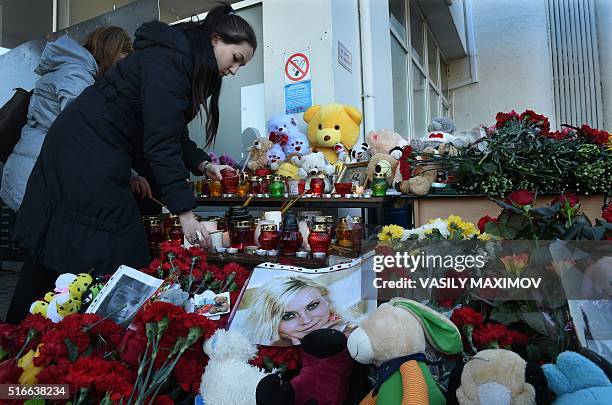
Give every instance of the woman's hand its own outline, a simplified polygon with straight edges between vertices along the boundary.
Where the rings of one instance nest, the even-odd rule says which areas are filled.
[[[226,165],[208,164],[205,171],[203,169],[206,162],[204,162],[204,163],[200,165],[200,170],[205,173],[206,176],[213,179],[221,180],[222,178],[221,171],[228,169],[235,171],[235,169],[230,166]]]
[[[152,194],[150,186],[148,182],[145,177],[139,176],[134,176],[130,181],[130,188],[132,192],[142,198],[149,197],[147,198],[152,198]]]
[[[212,242],[208,232],[203,223],[198,222],[192,211],[189,211],[178,215],[180,220],[183,232],[187,241],[193,245],[198,245],[203,248],[208,249],[212,246]]]

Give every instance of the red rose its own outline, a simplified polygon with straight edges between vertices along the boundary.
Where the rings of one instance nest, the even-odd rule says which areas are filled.
[[[457,327],[461,327],[466,325],[470,325],[477,326],[481,325],[483,321],[483,316],[472,308],[468,306],[464,306],[454,310],[452,315],[450,319]]]
[[[522,206],[529,205],[533,203],[535,198],[534,194],[526,190],[522,190],[520,191],[516,191],[510,194],[506,200],[507,203],[514,205]]]
[[[578,196],[573,193],[565,193],[567,194],[562,194],[555,198],[551,203],[551,205],[553,205],[557,203],[560,203],[562,208],[564,208],[566,204],[566,202],[569,203],[569,207],[572,208],[577,204],[579,203],[579,199]]]
[[[182,356],[174,368],[173,373],[180,386],[184,391],[198,395],[203,372],[207,363],[203,359],[189,358]],[[199,348],[201,352],[201,348]]]
[[[497,222],[497,218],[491,217],[487,215],[479,219],[478,223],[478,227],[481,233],[484,233],[485,231],[485,227],[487,223],[492,222],[496,223]]]
[[[461,286],[461,282],[457,281],[456,280],[455,285],[459,287],[457,288],[450,287],[446,288],[436,288],[433,292],[432,298],[437,302],[444,301],[452,300],[453,302],[463,295],[466,289]],[[458,280],[461,279],[467,279],[471,276],[465,271],[460,272],[453,270],[449,270],[442,276],[446,279],[454,278]]]
[[[498,324],[488,323],[474,330],[473,335],[473,340],[476,347],[480,350],[487,348],[499,348],[499,341],[503,336],[507,334],[508,330],[504,325]]]
[[[146,347],[146,339],[143,335],[132,330],[128,330],[123,337],[123,341],[118,346],[120,350],[120,356],[121,360],[132,367],[137,368],[139,363],[139,357],[144,354]]]

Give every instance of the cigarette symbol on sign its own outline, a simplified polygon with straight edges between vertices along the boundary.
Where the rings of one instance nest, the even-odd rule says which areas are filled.
[[[308,74],[309,68],[309,62],[307,57],[303,54],[297,53],[292,55],[287,59],[285,67],[285,72],[288,79],[294,82],[300,81],[304,79]]]

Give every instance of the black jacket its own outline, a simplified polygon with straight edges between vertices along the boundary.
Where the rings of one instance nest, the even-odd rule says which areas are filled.
[[[148,247],[138,209],[129,187],[132,167],[158,185],[165,202],[175,214],[195,208],[195,201],[188,179],[188,168],[195,172],[198,164],[209,157],[186,136],[186,125],[194,116],[191,100],[191,83],[193,60],[188,39],[180,29],[157,22],[145,23],[136,33],[135,52],[120,62],[94,85],[88,88],[60,114],[49,130],[27,187],[26,193],[15,224],[14,240],[42,265],[57,271],[77,273],[95,267],[99,273],[111,273],[121,264],[138,267],[147,265],[149,260]],[[212,49],[207,49],[208,57],[215,58]]]

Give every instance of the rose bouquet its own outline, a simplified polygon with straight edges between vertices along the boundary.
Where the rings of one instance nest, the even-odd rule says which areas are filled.
[[[496,117],[496,125],[488,131],[488,136],[461,151],[458,178],[460,187],[469,192],[503,196],[514,190],[526,189],[533,192],[545,193],[566,192],[572,191],[584,194],[608,192],[612,187],[612,137],[608,132],[591,128],[585,124],[578,128],[566,126],[563,130],[551,132],[548,118],[531,110],[526,110],[520,115],[514,111],[507,113],[498,113]]]

